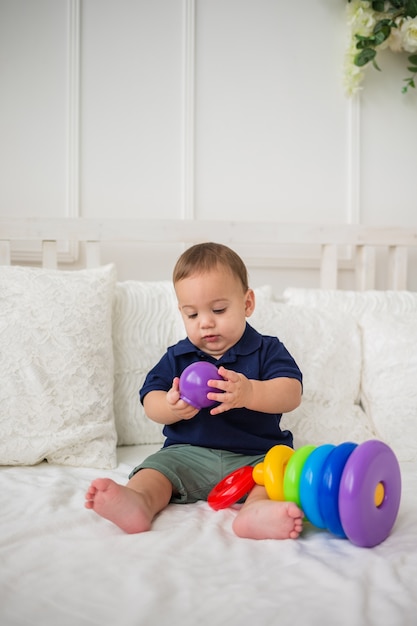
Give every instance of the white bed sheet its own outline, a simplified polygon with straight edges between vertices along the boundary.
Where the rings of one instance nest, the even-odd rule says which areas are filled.
[[[235,510],[213,511],[205,502],[189,505],[170,505],[156,520],[152,531],[139,535],[128,535],[83,507],[84,493],[90,481],[100,473],[124,483],[131,468],[157,447],[151,445],[119,448],[119,465],[115,470],[99,473],[94,469],[71,468],[43,464],[33,467],[0,468],[0,625],[7,626],[38,624],[45,626],[78,626],[199,625],[304,624],[308,626],[415,625],[417,616],[417,463],[402,464],[403,491],[399,516],[391,534],[384,543],[371,549],[364,549],[308,525],[299,541],[256,541],[237,538],[230,529]]]

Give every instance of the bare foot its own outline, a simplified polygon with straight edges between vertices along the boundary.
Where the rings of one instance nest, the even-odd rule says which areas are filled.
[[[89,509],[93,509],[96,513],[112,522],[128,533],[138,533],[150,530],[153,516],[142,495],[134,490],[116,483],[112,480],[107,478],[100,478],[94,480],[91,484],[85,496],[85,507]]]
[[[296,539],[302,531],[303,525],[303,513],[295,503],[291,502],[281,502],[270,500],[260,499],[256,499],[245,504],[238,513],[233,523],[233,530],[240,537],[256,539]]]

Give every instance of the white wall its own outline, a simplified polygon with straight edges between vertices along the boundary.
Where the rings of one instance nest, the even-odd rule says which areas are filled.
[[[345,1],[305,0],[295,6],[275,0],[0,0],[0,215],[162,217],[327,222],[356,222],[375,225],[415,225],[415,147],[417,143],[417,93],[400,94],[404,58],[387,53],[381,58],[382,74],[369,68],[361,97],[350,101],[343,92],[343,67],[346,38]],[[121,256],[121,279],[134,265],[137,277],[167,277],[179,250],[150,247]],[[317,273],[311,270],[269,272],[252,269],[254,282],[272,281],[315,284]],[[410,287],[417,290],[417,277],[411,277]]]

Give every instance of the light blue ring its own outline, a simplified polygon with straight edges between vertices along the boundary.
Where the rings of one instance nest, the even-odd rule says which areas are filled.
[[[320,510],[319,493],[319,486],[322,481],[323,469],[324,464],[329,454],[335,447],[333,444],[326,444],[318,447],[309,455],[304,466],[300,481],[299,489],[301,506],[305,516],[313,525],[324,530],[326,526]]]

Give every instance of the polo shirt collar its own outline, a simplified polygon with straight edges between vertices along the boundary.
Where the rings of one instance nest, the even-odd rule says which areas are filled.
[[[233,346],[219,359],[212,359],[217,363],[222,362],[234,362],[238,356],[245,356],[253,353],[260,347],[262,338],[260,334],[246,322],[246,328],[240,340]],[[181,355],[194,353],[200,358],[211,359],[212,357],[198,348],[187,338],[178,343],[174,348],[174,355]]]

